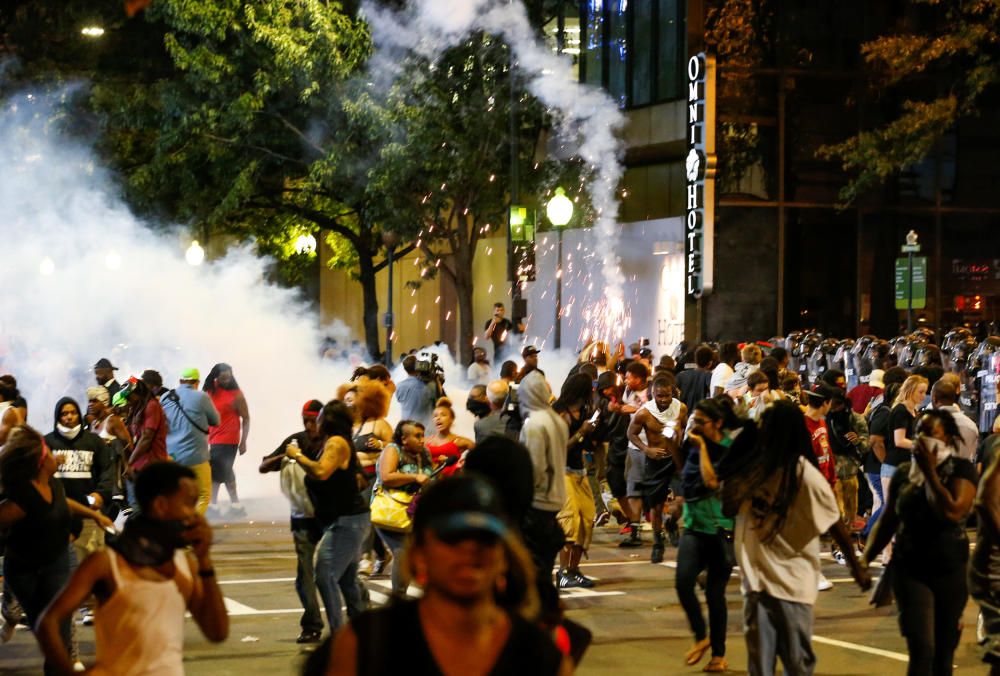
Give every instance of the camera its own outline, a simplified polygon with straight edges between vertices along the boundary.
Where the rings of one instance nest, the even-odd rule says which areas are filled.
[[[415,364],[415,370],[418,377],[426,382],[431,382],[436,380],[443,385],[445,378],[444,369],[438,362],[438,355],[433,353],[423,352],[419,356]]]

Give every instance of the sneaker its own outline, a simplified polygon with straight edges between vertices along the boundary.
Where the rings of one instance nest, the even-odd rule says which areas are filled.
[[[662,531],[654,533],[654,543],[651,552],[651,563],[658,564],[662,562],[664,558],[665,546],[665,535]]]
[[[214,505],[209,505],[206,510],[205,515],[206,520],[213,521],[219,520],[221,517],[221,511],[218,506]]]
[[[373,577],[382,575],[385,573],[389,559],[376,559],[373,563],[371,569],[370,576]]]
[[[605,525],[609,523],[611,517],[610,513],[606,512],[602,512],[595,517],[594,524],[595,527],[600,527]]]
[[[592,588],[596,586],[596,582],[592,579],[588,578],[581,573],[577,572],[572,575],[578,583],[579,587],[584,588]]]
[[[638,547],[642,545],[639,535],[639,529],[636,524],[632,524],[629,532],[623,540],[619,543],[619,547],[628,548]]]
[[[296,643],[300,644],[313,643],[318,643],[321,639],[322,631],[305,630],[304,628],[296,639]]]
[[[843,552],[839,550],[833,551],[833,558],[838,564],[846,566],[847,562],[846,558]]]
[[[73,664],[73,671],[76,673],[82,673],[86,671],[86,668],[82,662],[76,659]]]
[[[5,643],[9,642],[15,633],[16,627],[16,622],[14,622],[3,619],[0,623],[0,642]]]
[[[239,503],[233,503],[230,508],[229,515],[228,513],[229,518],[234,518],[239,519],[247,517],[247,513],[244,507]]]
[[[826,591],[832,589],[834,585],[822,574],[820,574],[820,578],[817,587],[817,591]]]
[[[629,535],[632,531],[632,524],[626,523],[619,531],[618,535]]]
[[[583,586],[577,576],[569,573],[568,571],[560,570],[556,576],[556,584],[558,589],[563,589],[578,588]]]

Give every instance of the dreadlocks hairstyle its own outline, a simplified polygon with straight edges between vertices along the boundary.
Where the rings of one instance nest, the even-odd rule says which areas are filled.
[[[769,528],[761,539],[769,543],[782,529],[800,488],[799,462],[801,457],[816,466],[817,462],[812,450],[811,439],[801,411],[793,402],[777,401],[765,410],[761,417],[761,424],[755,452],[755,462],[745,468],[745,474],[731,478],[735,486],[733,498],[738,505],[750,499],[752,516],[755,529]],[[777,482],[773,501],[769,504],[754,497],[762,487],[773,481]]]
[[[593,390],[593,386],[591,378],[587,375],[582,373],[577,373],[568,377],[562,386],[559,397],[553,404],[553,409],[560,413],[567,412],[572,405],[578,402],[582,404],[582,409],[587,409],[591,399]]]
[[[224,363],[218,363],[212,367],[212,368],[206,377],[203,387],[203,391],[208,392],[214,392],[216,389],[216,382],[220,373],[224,371],[232,371],[232,367],[228,364]],[[233,381],[233,389],[240,389],[234,376]]]
[[[136,395],[136,401],[130,404],[127,419],[127,426],[132,427],[142,421],[145,409],[151,398],[153,398],[153,394],[148,384],[144,381],[140,379],[134,379],[132,394]]]

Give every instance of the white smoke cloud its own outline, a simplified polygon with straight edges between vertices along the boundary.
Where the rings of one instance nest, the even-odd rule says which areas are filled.
[[[477,30],[501,36],[514,49],[515,65],[531,93],[551,111],[559,122],[561,137],[595,170],[589,189],[596,216],[593,233],[600,259],[603,285],[599,285],[602,298],[607,298],[609,307],[623,312],[623,284],[615,245],[618,239],[618,201],[615,193],[622,177],[621,144],[617,134],[626,120],[612,100],[600,89],[581,84],[573,77],[570,59],[556,54],[539,41],[521,2],[502,0],[413,0],[405,11],[395,12],[382,9],[369,2],[364,3],[364,13],[371,27],[377,51],[372,63],[377,74],[397,73],[407,53],[412,52],[433,60]]]
[[[247,248],[233,248],[225,258],[196,267],[186,264],[183,253],[189,242],[182,229],[154,232],[134,216],[116,194],[109,174],[99,166],[90,149],[60,134],[55,124],[60,95],[18,94],[0,103],[0,372],[14,374],[29,405],[29,422],[43,432],[53,428],[53,407],[59,396],[72,395],[85,406],[85,388],[93,383],[92,365],[99,357],[109,357],[119,369],[119,381],[150,368],[160,371],[167,386],[176,386],[181,369],[195,365],[205,376],[215,362],[229,362],[249,402],[252,423],[247,454],[236,462],[241,497],[279,496],[276,477],[257,474],[258,461],[287,435],[301,427],[300,408],[308,398],[330,399],[350,374],[351,366],[318,358],[322,335],[313,312],[290,291],[267,284],[264,274],[267,263]]]

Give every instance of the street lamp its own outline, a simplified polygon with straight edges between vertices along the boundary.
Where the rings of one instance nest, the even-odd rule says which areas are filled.
[[[297,254],[310,254],[316,251],[317,241],[315,237],[311,234],[300,235],[294,242],[294,247]]]
[[[557,187],[554,195],[548,202],[546,206],[546,214],[549,220],[558,231],[558,253],[557,258],[558,262],[556,276],[557,280],[555,318],[554,347],[558,350],[561,346],[562,285],[563,235],[563,230],[572,217],[574,209],[573,202],[565,196],[565,192],[561,187]]]
[[[185,253],[185,258],[188,264],[194,266],[198,266],[202,264],[205,257],[205,251],[199,244],[197,240],[193,240]]]
[[[393,231],[387,230],[382,232],[382,242],[386,249],[388,274],[387,297],[387,310],[384,316],[384,325],[386,329],[386,348],[384,354],[384,363],[390,369],[392,365],[392,337],[394,320],[393,315],[393,273],[394,251],[399,241],[399,236]]]
[[[91,26],[86,26],[81,29],[81,35],[88,38],[99,38],[103,36],[105,32],[104,28],[99,26],[93,25]]]

